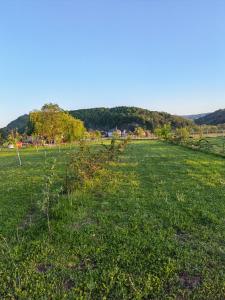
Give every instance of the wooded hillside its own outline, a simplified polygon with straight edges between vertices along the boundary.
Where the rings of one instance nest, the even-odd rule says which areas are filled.
[[[171,125],[173,128],[187,126],[193,123],[191,121],[186,119],[178,116],[174,116],[170,114],[163,112],[152,111],[145,109],[134,107],[130,107],[120,106],[122,107],[108,108],[100,108],[82,109],[70,111],[69,112],[71,115],[83,121],[84,121],[86,129],[96,129],[104,131],[112,129],[117,127],[120,129],[133,130],[137,127],[141,127],[150,130],[154,129],[165,124],[171,123]],[[4,135],[8,134],[10,130],[17,128],[19,133],[24,133],[28,125],[29,120],[29,116],[27,114],[22,116],[8,124],[5,128],[1,129],[1,131]]]

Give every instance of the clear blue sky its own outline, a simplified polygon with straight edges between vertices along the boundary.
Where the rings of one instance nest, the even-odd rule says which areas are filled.
[[[206,112],[225,107],[225,0],[219,0],[59,0],[5,0],[0,3],[0,127],[4,125],[16,117],[35,108],[39,108],[45,103],[50,101],[57,102],[63,109],[73,109],[104,106],[109,107],[121,105],[131,105],[178,114],[184,114]]]

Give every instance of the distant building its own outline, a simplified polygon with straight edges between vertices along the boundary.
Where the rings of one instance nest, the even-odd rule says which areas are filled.
[[[127,135],[127,131],[126,130],[122,130],[121,135],[122,137],[126,137]]]

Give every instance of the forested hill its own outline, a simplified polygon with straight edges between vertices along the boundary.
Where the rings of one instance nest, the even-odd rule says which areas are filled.
[[[195,123],[199,125],[205,124],[208,125],[213,125],[224,124],[225,122],[225,109],[221,109],[209,114],[208,114],[205,116],[195,120]]]
[[[109,130],[114,128],[132,130],[138,126],[151,130],[155,128],[164,124],[170,123],[174,127],[179,127],[186,126],[193,123],[191,121],[184,118],[178,116],[174,116],[164,112],[148,111],[150,110],[134,107],[124,107],[106,108],[98,108],[84,109],[69,111],[71,115],[83,121],[84,121],[86,128],[91,129],[105,130]],[[24,115],[8,124],[9,125],[1,130],[5,136],[11,129],[17,128],[20,133],[24,133],[28,125],[28,121],[29,119],[28,115]]]
[[[4,128],[0,129],[0,133],[2,133],[4,137],[5,136],[11,131],[11,130],[16,128],[20,134],[25,132],[28,125],[29,117],[28,113],[19,117],[15,120],[11,122]]]
[[[190,121],[178,116],[174,116],[167,113],[162,112],[150,111],[149,110],[135,107],[129,107],[121,106],[123,107],[107,108],[102,108],[82,109],[69,112],[75,117],[80,119],[84,121],[86,127],[89,129],[108,130],[117,127],[120,129],[134,130],[133,129],[138,126],[151,130],[155,128],[164,124],[169,123],[174,127],[180,127],[189,125],[192,122]]]

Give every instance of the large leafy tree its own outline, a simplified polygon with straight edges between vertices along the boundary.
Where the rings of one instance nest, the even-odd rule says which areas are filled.
[[[34,111],[30,113],[30,120],[33,126],[34,133],[40,138],[52,143],[60,142],[65,141],[71,142],[79,138],[81,138],[84,133],[85,129],[82,121],[76,119],[69,115],[60,108],[57,104],[50,103],[43,106],[40,111]]]
[[[83,122],[77,119],[76,119],[67,113],[64,113],[63,116],[63,136],[65,141],[70,142],[81,138],[84,136],[85,128]]]

